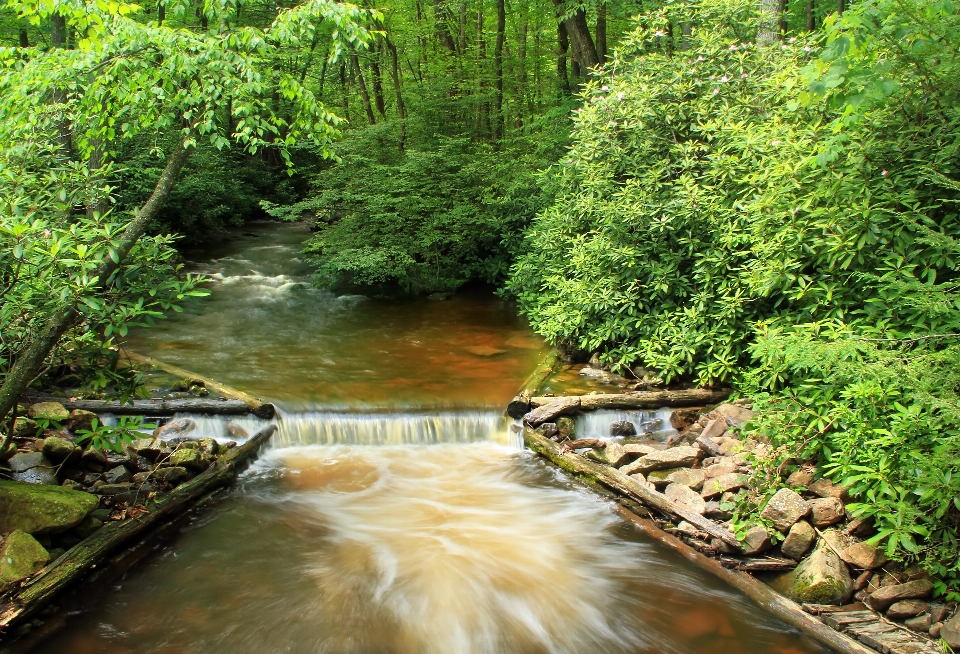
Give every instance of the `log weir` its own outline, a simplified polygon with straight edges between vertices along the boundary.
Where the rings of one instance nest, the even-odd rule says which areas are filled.
[[[83,399],[73,400],[52,396],[27,395],[29,402],[58,402],[69,410],[77,409],[91,411],[97,413],[111,413],[121,415],[165,416],[181,413],[191,413],[221,415],[238,415],[250,413],[264,419],[272,419],[275,415],[275,406],[269,403],[260,403],[254,409],[243,400],[233,399],[190,398],[133,400],[126,402],[111,400],[91,400]]]

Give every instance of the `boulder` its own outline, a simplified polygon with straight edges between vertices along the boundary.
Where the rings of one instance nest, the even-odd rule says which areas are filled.
[[[921,579],[899,584],[894,584],[886,586],[882,586],[867,597],[865,603],[875,610],[882,612],[898,601],[910,599],[923,599],[930,596],[934,586],[929,580]]]
[[[885,616],[891,620],[900,621],[926,613],[930,607],[929,603],[921,600],[912,599],[910,600],[904,600],[896,602],[890,606]]]
[[[4,462],[8,460],[17,454],[18,450],[17,445],[12,441],[6,444],[6,448],[0,451],[0,462]],[[0,436],[0,443],[4,439]]]
[[[219,451],[219,444],[214,438],[202,438],[198,440],[199,449],[203,452],[212,455],[216,455]]]
[[[104,473],[103,477],[107,484],[119,484],[131,481],[132,477],[130,471],[124,466],[119,466],[112,468]]]
[[[575,423],[574,419],[567,416],[563,416],[557,419],[556,423],[558,431],[562,440],[575,440]],[[233,423],[227,423],[227,435],[231,438],[239,438],[246,439],[250,435],[241,427]]]
[[[168,467],[166,468],[161,468],[153,472],[151,479],[158,483],[167,484],[171,486],[176,486],[190,478],[191,474],[185,467]]]
[[[949,609],[945,605],[936,603],[931,605],[930,611],[932,622],[941,622],[945,620],[949,614]]]
[[[738,426],[749,420],[754,416],[754,412],[741,406],[733,404],[726,403],[719,406],[710,413],[724,420],[729,426]]]
[[[553,439],[558,433],[557,427],[555,423],[547,422],[542,424],[535,429],[535,432],[545,438],[549,439]]]
[[[856,568],[867,570],[871,570],[882,566],[887,563],[889,559],[885,553],[880,549],[863,542],[858,542],[841,551],[840,555],[843,561]]]
[[[14,421],[13,437],[18,438],[25,438],[34,437],[38,431],[38,426],[35,421],[24,417],[19,417]]]
[[[841,521],[845,517],[845,513],[843,503],[838,498],[830,497],[811,500],[807,502],[810,509],[810,521],[816,527],[823,527],[831,525]]]
[[[705,481],[705,475],[701,469],[685,468],[681,468],[670,472],[666,479],[671,483],[681,484],[690,488],[695,491],[699,491]]]
[[[747,531],[741,544],[741,549],[744,554],[748,556],[753,556],[771,548],[772,544],[769,533],[764,527],[757,525]]]
[[[930,614],[927,613],[911,618],[905,620],[904,624],[907,628],[919,633],[927,633],[931,627],[932,621]]]
[[[781,545],[781,553],[788,558],[799,561],[806,553],[810,548],[816,538],[816,533],[814,529],[808,522],[801,520],[792,525],[789,530],[786,537]]]
[[[587,453],[588,457],[601,463],[615,467],[619,467],[624,464],[633,457],[624,451],[624,447],[618,443],[609,441],[604,449],[592,449]]]
[[[704,514],[706,508],[706,504],[702,497],[688,486],[676,483],[670,483],[664,492],[665,496],[670,500],[685,507],[694,512],[700,515]]]
[[[802,497],[793,490],[786,488],[782,488],[773,495],[761,513],[761,517],[770,520],[778,531],[785,533],[799,520],[809,512],[810,508]]]
[[[106,465],[107,461],[107,458],[103,451],[96,448],[90,447],[81,453],[81,460],[86,466],[91,464],[101,466]]]
[[[36,485],[19,482],[0,481],[0,534],[19,529],[34,535],[45,535],[63,532],[79,524],[88,514],[100,505],[96,497],[88,493],[51,485]]]
[[[46,549],[31,535],[21,530],[15,530],[6,537],[0,547],[0,585],[12,583],[34,574],[42,569],[50,560],[50,556]]]
[[[623,451],[630,455],[639,456],[644,456],[659,451],[659,449],[648,444],[634,443],[628,443],[623,445]]]
[[[738,468],[738,464],[731,458],[723,457],[718,457],[715,463],[702,468],[706,479],[716,478],[731,473],[736,472]]]
[[[652,452],[625,466],[622,470],[625,474],[639,472],[645,474],[651,471],[672,468],[692,466],[696,461],[699,451],[696,447],[685,446],[679,446],[673,448]]]
[[[197,428],[197,423],[193,420],[189,418],[180,418],[171,421],[157,428],[152,436],[163,440],[181,436],[192,431]]]
[[[166,445],[160,440],[153,438],[137,439],[130,445],[129,449],[138,456],[141,456],[153,462],[167,450]]]
[[[52,401],[50,402],[43,402],[34,404],[30,406],[27,413],[28,417],[34,420],[45,420],[65,423],[70,416],[70,413],[61,403]]]
[[[54,462],[61,462],[70,459],[78,459],[81,453],[81,449],[71,441],[61,437],[51,436],[44,440],[42,448],[42,453]]]
[[[703,434],[699,434],[694,443],[697,448],[702,451],[704,457],[721,457],[722,453],[719,446],[713,439],[705,437]]]
[[[788,475],[786,481],[786,485],[791,488],[808,487],[814,480],[814,470],[807,468],[802,468]]]
[[[726,493],[746,486],[749,479],[748,477],[737,473],[728,473],[715,478],[706,479],[700,494],[705,499],[711,499]]]
[[[637,434],[636,428],[633,422],[625,420],[611,422],[610,429],[610,436],[633,436]]]
[[[801,561],[795,569],[777,576],[771,583],[772,588],[798,603],[829,604],[839,605],[845,603],[850,597],[853,591],[853,582],[845,565],[830,548],[822,544],[807,558]]]
[[[671,413],[669,420],[671,427],[679,431],[683,430],[696,422],[699,410],[695,408],[685,408],[681,409],[674,409]]]
[[[32,484],[55,485],[59,483],[56,476],[56,469],[53,463],[40,452],[20,452],[9,459],[8,465],[13,472],[12,476],[13,480]]]
[[[827,478],[821,478],[807,485],[808,490],[822,498],[835,498],[843,500],[847,499],[848,489],[840,484],[836,484]]]
[[[703,438],[711,439],[723,436],[727,429],[727,424],[721,420],[711,420],[705,425],[703,430],[700,435]]]
[[[96,414],[90,411],[75,409],[70,411],[66,426],[73,432],[81,430],[92,430],[92,421],[97,418]]]
[[[960,612],[951,618],[943,623],[938,636],[943,639],[949,646],[955,650],[960,649]]]

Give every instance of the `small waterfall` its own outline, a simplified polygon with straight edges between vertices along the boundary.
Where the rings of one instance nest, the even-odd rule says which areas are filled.
[[[638,435],[648,434],[653,440],[665,440],[677,432],[670,425],[670,415],[673,409],[667,408],[663,408],[652,411],[632,410],[623,411],[617,410],[600,410],[583,413],[575,419],[577,438],[586,438],[611,439],[610,428],[611,423],[619,421],[628,421],[633,423]]]

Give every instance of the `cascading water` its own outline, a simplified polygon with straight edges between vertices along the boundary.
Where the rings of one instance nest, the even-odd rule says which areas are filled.
[[[134,348],[282,403],[278,433],[225,501],[184,530],[173,545],[120,581],[104,601],[36,650],[42,654],[314,654],[813,654],[821,649],[677,555],[642,536],[605,502],[521,448],[517,430],[499,412],[533,366],[537,343],[512,314],[490,299],[400,304],[346,301],[294,286],[305,277],[272,261],[290,261],[299,241],[277,229],[286,251],[250,237],[239,251],[222,253],[213,298],[139,341]],[[628,420],[657,439],[667,436],[665,415],[643,412],[604,412],[578,419],[578,435],[608,437],[611,420]],[[258,419],[190,416],[198,423],[191,435],[238,441],[236,426],[252,434],[267,423]]]

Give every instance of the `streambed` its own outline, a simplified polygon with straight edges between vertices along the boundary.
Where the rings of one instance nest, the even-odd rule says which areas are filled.
[[[282,409],[280,431],[262,458],[244,474],[227,500],[184,531],[174,544],[121,580],[103,604],[78,617],[37,651],[85,654],[300,652],[428,654],[679,653],[810,654],[824,650],[618,518],[610,506],[525,451],[501,411],[538,359],[541,345],[506,303],[485,294],[468,295],[443,302],[344,298],[303,288],[308,271],[294,259],[305,232],[298,226],[260,226],[195,266],[214,275],[211,299],[189,305],[184,314],[134,338],[132,348],[278,402]],[[217,418],[199,421],[202,435],[225,436],[225,424]]]

